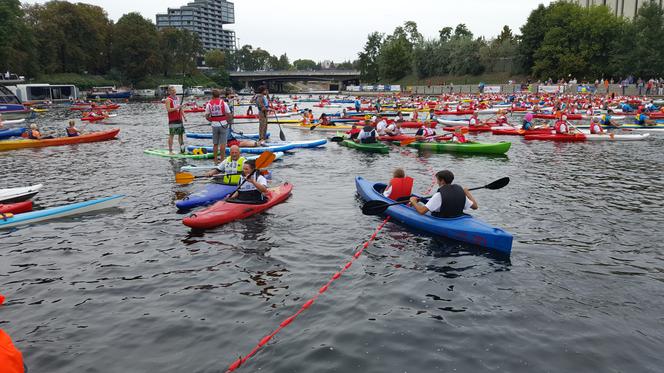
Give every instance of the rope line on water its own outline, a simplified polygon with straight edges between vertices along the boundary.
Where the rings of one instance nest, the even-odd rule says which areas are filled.
[[[239,368],[252,357],[276,335],[283,329],[290,324],[302,313],[307,309],[323,294],[327,291],[332,283],[341,277],[342,274],[349,269],[352,265],[362,254],[376,238],[378,234],[392,217],[387,216],[376,228],[368,240],[362,244],[345,265],[331,277],[329,281],[318,290],[317,294],[308,300],[293,314],[281,322],[278,327],[261,339],[258,343],[248,354],[243,357],[241,356],[237,359],[227,368],[226,373],[233,372]],[[429,172],[433,173],[433,167],[425,160],[420,158],[409,152],[403,150],[399,153],[415,158],[419,162],[426,166]],[[438,184],[433,174],[433,182],[423,194],[429,194],[433,188]]]

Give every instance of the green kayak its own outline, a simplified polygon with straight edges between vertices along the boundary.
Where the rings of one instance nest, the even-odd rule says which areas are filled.
[[[450,152],[472,154],[504,154],[512,147],[510,142],[489,143],[471,142],[464,143],[448,142],[417,142],[407,145],[421,150],[425,150],[437,152]]]
[[[357,143],[351,140],[343,140],[340,144],[347,147],[356,149],[362,151],[376,153],[381,153],[385,154],[389,153],[389,147],[382,143],[373,143],[367,144]]]
[[[188,154],[181,154],[175,150],[173,154],[169,154],[169,151],[166,149],[146,149],[143,153],[153,155],[164,157],[175,158],[198,159],[212,159],[214,154],[209,153],[197,155],[186,153]]]

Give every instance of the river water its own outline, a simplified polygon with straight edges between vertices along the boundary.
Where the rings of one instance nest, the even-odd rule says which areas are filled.
[[[8,299],[0,309],[0,326],[14,338],[32,372],[221,372],[292,314],[350,259],[355,249],[368,238],[383,218],[362,215],[354,184],[356,174],[371,180],[388,180],[394,167],[403,167],[416,181],[415,190],[422,193],[431,187],[431,170],[451,169],[458,183],[472,188],[509,175],[511,185],[498,191],[476,191],[480,208],[474,215],[515,235],[511,258],[507,259],[471,247],[415,233],[389,222],[364,254],[317,301],[238,370],[248,372],[660,372],[664,363],[664,260],[661,228],[664,224],[662,134],[643,142],[562,144],[502,137],[514,143],[506,158],[417,153],[410,149],[396,149],[388,155],[368,155],[330,143],[320,149],[295,151],[272,165],[274,178],[294,183],[293,197],[265,213],[202,233],[193,233],[180,222],[185,215],[176,212],[174,201],[201,186],[174,184],[174,174],[183,164],[205,164],[210,161],[181,161],[143,155],[145,147],[166,147],[165,115],[160,105],[132,103],[121,109],[114,126],[122,128],[118,140],[77,146],[15,151],[0,154],[3,172],[0,188],[43,183],[36,209],[120,193],[126,195],[119,208],[0,233],[0,290]],[[55,110],[38,119],[41,126],[63,128],[70,112]],[[288,140],[319,138],[329,134],[284,128]],[[192,114],[189,123],[203,123],[202,114]],[[237,125],[246,132],[255,132],[258,125]],[[499,141],[489,135],[479,135],[480,140]],[[205,140],[189,140],[189,144],[205,144]]]

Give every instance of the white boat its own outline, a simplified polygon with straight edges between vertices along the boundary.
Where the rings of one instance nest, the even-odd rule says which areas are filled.
[[[154,97],[156,94],[156,90],[152,89],[141,89],[139,90],[135,90],[133,91],[133,95],[140,97]]]
[[[637,141],[646,140],[650,135],[649,133],[633,134],[617,134],[613,133],[597,134],[589,134],[588,131],[582,131],[585,136],[587,141]]]
[[[0,189],[0,203],[8,203],[21,202],[29,199],[36,195],[43,186],[42,184],[32,185],[34,186],[13,188],[4,189]]]
[[[194,86],[187,89],[186,92],[187,95],[200,96],[204,96],[205,94],[204,87],[202,86]]]

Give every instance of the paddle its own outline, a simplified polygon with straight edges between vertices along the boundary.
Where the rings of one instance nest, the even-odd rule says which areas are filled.
[[[256,159],[255,164],[255,174],[259,174],[258,173],[260,169],[268,167],[276,158],[275,154],[269,151],[265,151]],[[247,182],[248,178],[244,178],[244,180],[239,184],[237,189],[228,195],[232,196],[239,191],[242,186]]]
[[[196,176],[188,172],[180,172],[175,175],[175,179],[176,183],[181,184],[188,184],[192,182],[196,179],[202,178],[213,178],[222,177],[227,174],[217,174],[211,177],[209,177],[206,175],[202,175]],[[276,155],[269,151],[264,151],[256,160],[256,170],[259,170],[268,166],[276,159]]]
[[[409,202],[410,201],[402,201],[393,203],[389,203],[384,201],[378,200],[366,202],[362,207],[362,213],[365,215],[376,215],[380,214],[384,212],[391,206],[402,204]],[[468,189],[471,190],[485,189],[494,190],[500,189],[508,185],[510,180],[509,177],[504,177],[484,186]]]
[[[279,121],[276,111],[275,112],[275,117],[280,131],[279,136],[281,140],[282,141],[286,141],[286,138]]]

